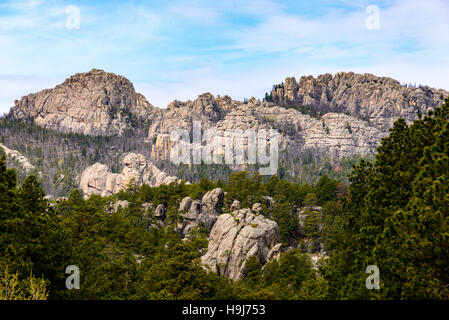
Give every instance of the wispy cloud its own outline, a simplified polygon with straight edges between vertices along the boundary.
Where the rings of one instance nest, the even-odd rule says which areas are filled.
[[[46,0],[10,1],[0,3],[0,73],[11,76],[0,78],[0,112],[6,112],[21,95],[56,84],[54,80],[61,81],[73,73],[87,71],[95,67],[127,76],[148,98],[153,104],[164,106],[174,99],[193,99],[202,92],[209,91],[215,94],[228,94],[239,99],[252,96],[260,97],[276,83],[288,76],[344,71],[369,72],[396,78],[401,81],[422,83],[449,89],[449,79],[445,73],[449,68],[449,23],[449,3],[444,0],[318,0],[314,1],[298,0],[285,1],[265,0],[192,1],[182,0],[168,2],[135,0],[129,1]],[[78,30],[67,30],[65,8],[73,3],[81,9],[81,24]],[[380,9],[380,30],[371,30],[366,27],[367,13],[365,9],[369,4],[377,4]]]

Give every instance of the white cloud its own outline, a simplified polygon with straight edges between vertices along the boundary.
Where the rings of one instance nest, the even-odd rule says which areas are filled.
[[[160,7],[145,5],[133,5],[126,1],[103,12],[100,7],[92,5],[81,6],[81,29],[72,32],[65,28],[64,1],[43,2],[30,0],[26,1],[10,1],[0,6],[14,5],[14,14],[0,17],[0,47],[9,49],[0,51],[0,71],[5,74],[41,75],[43,77],[0,77],[0,111],[6,112],[13,104],[13,100],[56,84],[50,77],[62,81],[73,73],[87,71],[94,67],[124,75],[134,82],[136,89],[146,95],[151,103],[163,107],[173,100],[195,99],[198,94],[209,91],[215,95],[227,94],[237,99],[256,97],[261,99],[274,83],[282,82],[286,76],[316,75],[341,71],[368,72],[381,76],[390,76],[404,82],[414,82],[449,89],[449,77],[445,74],[449,68],[449,22],[449,2],[442,0],[405,0],[387,1],[353,0],[343,1],[319,0],[324,4],[329,4],[328,10],[313,15],[291,10],[287,2],[267,0],[181,1]],[[365,23],[368,15],[365,11],[367,4],[380,5],[380,30],[367,30]],[[184,37],[199,40],[193,45],[184,42]],[[188,32],[198,27],[203,30],[197,34]],[[208,45],[211,35],[216,36],[213,44]],[[239,23],[248,16],[252,22]]]
[[[219,11],[215,8],[201,5],[197,1],[193,2],[189,2],[176,5],[171,7],[168,11],[174,14],[175,18],[183,18],[188,20],[196,24],[204,24],[208,25],[217,23],[221,19],[221,15]]]

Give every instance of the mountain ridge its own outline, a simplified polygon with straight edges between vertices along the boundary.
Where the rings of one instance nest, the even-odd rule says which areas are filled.
[[[124,77],[98,69],[94,69],[86,73],[78,73],[68,78],[58,86],[25,96],[16,101],[7,118],[14,122],[2,124],[2,142],[10,148],[18,150],[42,172],[48,172],[46,186],[56,194],[62,194],[64,190],[80,184],[82,173],[96,163],[109,166],[115,174],[122,170],[120,164],[127,153],[141,154],[150,162],[169,175],[193,182],[204,176],[212,179],[217,178],[229,171],[249,170],[247,165],[231,165],[226,168],[221,165],[205,170],[193,167],[174,166],[169,160],[173,142],[169,139],[173,129],[185,129],[192,133],[193,121],[200,121],[202,130],[215,129],[220,135],[233,130],[261,130],[276,129],[280,133],[279,146],[279,175],[286,178],[305,177],[325,165],[340,170],[342,161],[363,157],[373,156],[381,139],[388,135],[388,130],[396,119],[403,116],[409,123],[439,105],[449,92],[430,88],[426,86],[419,88],[406,88],[394,79],[366,74],[338,73],[334,76],[327,74],[316,77],[306,76],[298,79],[287,77],[284,84],[275,86],[269,95],[262,101],[253,97],[244,101],[233,100],[230,96],[215,96],[210,93],[203,93],[193,100],[182,101],[174,100],[164,108],[155,107],[148,102],[144,96],[136,92],[132,83]],[[33,146],[28,146],[22,142],[27,136],[22,130],[28,128],[33,131]],[[67,134],[53,137],[52,131]],[[30,118],[33,122],[33,129],[26,122]],[[243,140],[247,145],[247,138],[240,136]],[[46,130],[37,130],[40,126]],[[74,137],[73,133],[82,135]]]
[[[19,100],[15,100],[15,104],[9,112],[9,116],[16,119],[33,119],[36,124],[63,132],[71,132],[89,135],[108,135],[121,134],[126,130],[143,123],[148,119],[154,107],[148,102],[144,96],[136,92],[132,83],[124,77],[98,69],[94,69],[85,73],[78,73],[68,78],[62,83],[51,89],[46,89],[24,96]]]

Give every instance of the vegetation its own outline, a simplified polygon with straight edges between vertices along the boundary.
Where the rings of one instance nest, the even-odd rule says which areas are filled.
[[[334,218],[333,229],[329,233],[329,245],[332,249],[328,263],[323,269],[325,277],[330,284],[330,293],[333,298],[376,299],[449,299],[449,279],[447,271],[449,266],[449,174],[449,99],[444,105],[408,127],[402,118],[396,122],[389,136],[383,140],[374,163],[363,162],[353,169],[350,179],[349,196],[344,199],[339,213]],[[380,290],[366,290],[364,280],[367,275],[364,269],[369,265],[377,265],[380,270]]]
[[[197,183],[164,185],[157,188],[131,186],[126,190],[109,197],[91,196],[85,200],[81,191],[74,189],[66,200],[58,203],[48,202],[37,178],[31,175],[18,184],[16,170],[7,168],[4,157],[0,157],[0,299],[71,299],[449,299],[449,157],[449,99],[443,106],[409,126],[401,119],[396,122],[389,137],[384,139],[373,162],[363,160],[351,171],[349,186],[329,175],[322,174],[316,183],[300,183],[275,176],[268,179],[248,172],[231,173],[227,181],[202,179]],[[189,239],[183,241],[174,227],[179,220],[178,209],[181,199],[187,196],[198,199],[214,187],[222,187],[227,193],[223,210],[228,213],[232,201],[237,198],[245,208],[256,202],[262,203],[263,214],[277,222],[285,252],[263,266],[255,257],[245,261],[245,277],[238,281],[231,281],[202,267],[199,259],[208,246],[207,234],[201,225],[191,233]],[[80,268],[80,290],[67,290],[65,270],[71,264]],[[367,290],[365,269],[371,264],[380,268],[380,289]],[[141,205],[149,202],[167,207],[166,226],[155,226],[154,209]],[[323,245],[329,257],[314,264],[309,254]],[[126,199],[129,203],[125,208],[111,209],[110,202]]]
[[[303,281],[316,279],[318,275],[312,268],[307,254],[297,250],[281,256],[280,262],[272,262],[266,271],[254,270],[253,277],[263,277],[264,282],[256,282],[250,277],[241,281],[233,282],[213,272],[206,272],[200,265],[199,258],[207,247],[207,234],[201,228],[192,233],[188,241],[181,241],[180,235],[173,228],[179,219],[177,211],[180,202],[186,195],[198,200],[208,191],[218,186],[223,187],[228,194],[224,210],[229,211],[229,199],[239,199],[243,206],[249,206],[256,201],[263,202],[264,214],[278,222],[282,240],[286,246],[300,237],[295,208],[302,206],[306,195],[311,192],[322,193],[328,183],[321,182],[317,190],[313,185],[300,185],[282,180],[275,176],[266,181],[257,175],[250,177],[247,172],[239,172],[231,175],[229,184],[202,179],[198,184],[173,183],[155,188],[145,185],[139,188],[132,186],[127,190],[110,197],[92,196],[85,200],[81,191],[74,189],[66,200],[52,206],[44,197],[44,193],[34,176],[28,177],[20,187],[16,183],[16,172],[12,169],[7,169],[3,158],[0,165],[1,188],[1,240],[0,244],[1,270],[15,272],[19,279],[25,279],[35,287],[34,277],[43,278],[51,299],[217,299],[297,298]],[[80,268],[81,290],[69,290],[65,289],[65,268],[69,265],[76,265]],[[143,209],[144,202],[166,205],[167,211],[166,227],[154,227],[154,209]],[[302,272],[291,279],[282,276],[283,281],[293,281],[289,293],[282,289],[284,285],[277,282],[281,274],[294,267]],[[118,200],[128,200],[130,205],[111,212],[109,202]],[[270,209],[262,198],[267,195],[274,197],[275,205]]]

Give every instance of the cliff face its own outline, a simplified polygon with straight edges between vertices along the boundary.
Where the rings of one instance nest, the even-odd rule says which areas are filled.
[[[394,79],[383,77],[377,77],[371,74],[359,74],[342,72],[334,75],[328,74],[321,75],[316,78],[309,76],[302,76],[298,82],[292,77],[286,78],[283,84],[275,85],[270,94],[272,101],[276,104],[292,106],[310,106],[323,113],[332,112],[343,113],[370,121],[371,124],[383,129],[388,129],[397,118],[401,117],[410,122],[416,119],[418,112],[425,114],[429,109],[433,109],[443,103],[444,98],[449,96],[449,91],[435,89],[424,86],[416,88],[407,88]]]
[[[297,83],[296,78],[287,78],[282,85],[275,85],[269,97],[269,102],[261,102],[253,98],[246,102],[236,101],[227,96],[216,98],[208,93],[199,96],[196,100],[184,102],[175,101],[162,111],[158,119],[149,127],[149,138],[156,142],[151,153],[155,160],[168,159],[172,144],[169,139],[169,133],[175,129],[183,128],[190,131],[194,120],[201,122],[202,129],[216,129],[221,135],[224,131],[238,129],[242,130],[251,129],[255,130],[275,128],[280,132],[280,150],[288,151],[289,155],[296,156],[310,149],[316,150],[320,155],[336,159],[358,155],[368,155],[373,153],[381,139],[387,135],[395,120],[402,116],[408,123],[418,118],[418,113],[426,114],[430,110],[442,104],[444,99],[449,96],[449,91],[438,90],[427,87],[407,88],[391,78],[379,77],[369,74],[356,74],[350,73],[339,73],[334,76],[327,74],[315,78],[311,76],[301,77]]]
[[[52,89],[47,89],[21,98],[15,101],[15,105],[10,112],[11,117],[19,119],[26,119],[31,118],[40,126],[64,132],[72,132],[90,135],[111,135],[120,134],[125,130],[146,122],[150,119],[154,109],[147,101],[143,95],[136,93],[132,83],[127,78],[93,68],[90,72],[76,74],[67,79],[61,84]]]
[[[111,149],[103,148],[104,144],[91,147],[96,148],[94,158],[99,159],[96,153],[108,155],[109,166],[122,154],[127,152],[144,153],[148,160],[155,162],[169,160],[174,144],[169,135],[176,129],[186,129],[193,141],[193,121],[200,121],[202,134],[208,129],[215,129],[217,137],[222,138],[232,130],[234,145],[243,140],[246,156],[248,140],[243,134],[247,130],[276,129],[279,133],[279,160],[283,160],[285,170],[290,177],[303,174],[300,169],[311,158],[318,160],[329,158],[335,166],[342,158],[351,158],[357,155],[366,156],[374,153],[381,139],[388,135],[388,130],[400,116],[408,122],[415,120],[419,113],[425,114],[443,103],[449,92],[426,87],[408,88],[391,78],[379,77],[369,74],[338,73],[334,76],[327,74],[315,77],[287,78],[283,84],[274,86],[266,102],[253,98],[246,101],[234,101],[228,96],[216,97],[209,93],[200,94],[196,100],[183,102],[175,100],[164,109],[153,107],[141,94],[136,93],[131,82],[124,77],[93,68],[90,72],[76,74],[54,88],[41,91],[24,97],[11,109],[9,117],[17,119],[33,119],[37,125],[63,132],[74,132],[89,135],[118,135],[117,139],[122,139],[121,147],[108,145]],[[120,175],[111,174],[106,167],[98,165],[83,175],[82,184],[86,193],[113,193],[125,186]],[[203,148],[212,141],[210,137],[200,145],[190,144],[191,151]],[[172,175],[179,172],[161,162],[157,165]],[[247,170],[246,164],[230,165],[232,170]],[[79,153],[86,157],[85,146],[77,146]],[[78,181],[85,166],[73,174]],[[137,135],[144,131],[148,132],[147,139]],[[136,128],[131,134],[120,134]],[[7,143],[17,149],[13,141]]]
[[[211,116],[208,110],[201,112],[193,108],[197,101],[189,102],[167,110],[163,113],[161,120],[153,123],[149,129],[149,138],[155,141],[152,151],[152,157],[156,160],[169,160],[170,151],[173,144],[170,140],[170,132],[176,129],[183,128],[190,132],[193,120],[200,121],[202,130],[209,129],[216,129],[219,136],[224,136],[226,130],[243,130],[251,129],[256,130],[276,128],[280,134],[279,145],[280,155],[286,151],[293,156],[310,149],[314,149],[321,154],[334,158],[351,157],[355,155],[367,155],[373,152],[381,138],[387,135],[386,131],[371,125],[367,122],[348,115],[331,112],[318,119],[299,111],[252,99],[245,103],[224,98],[207,95],[208,100],[204,101],[204,95],[199,97],[205,105],[204,110],[215,109]]]

